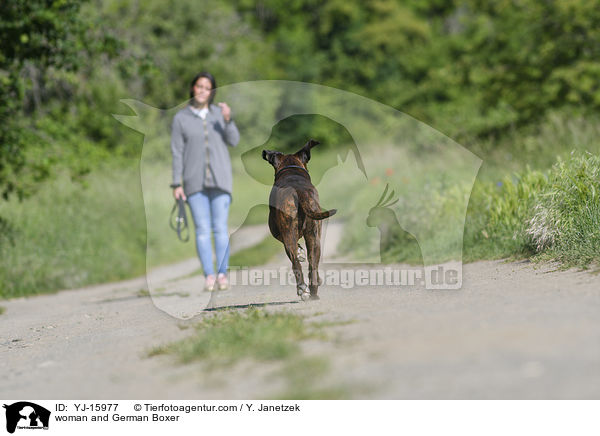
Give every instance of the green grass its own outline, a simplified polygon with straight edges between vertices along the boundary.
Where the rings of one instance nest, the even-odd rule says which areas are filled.
[[[551,170],[547,186],[532,211],[532,216],[527,225],[526,234],[535,250],[542,259],[559,261],[566,266],[584,267],[593,263],[600,264],[600,156],[588,154],[576,154],[567,161],[559,161]]]
[[[574,152],[567,160],[560,160],[547,171],[525,170],[505,179],[500,185],[482,184],[473,193],[467,218],[464,246],[466,260],[475,260],[483,258],[528,257],[539,260],[550,260],[559,262],[565,267],[575,266],[584,267],[600,262],[600,157],[587,153]]]
[[[242,359],[251,358],[260,361],[283,360],[296,356],[300,353],[299,341],[317,337],[319,331],[307,325],[302,317],[288,313],[272,313],[254,308],[241,312],[231,310],[219,312],[214,316],[204,318],[195,328],[195,334],[191,337],[167,346],[159,347],[150,351],[149,356],[167,353],[174,353],[182,363],[186,363],[198,360],[204,362],[208,368],[233,364]]]
[[[522,258],[533,254],[525,232],[531,209],[535,206],[538,197],[547,184],[547,176],[542,172],[528,169],[521,173],[517,173],[510,177],[506,177],[499,183],[481,182],[477,183],[471,196],[465,224],[465,232],[463,240],[463,260],[468,262],[481,259]]]
[[[0,306],[0,315],[2,315],[5,311],[6,309],[4,307]]]
[[[0,214],[11,227],[10,240],[0,241],[0,297],[6,298],[30,295],[65,288],[73,288],[87,284],[117,280],[141,274],[144,270],[143,255],[145,244],[145,221],[140,202],[136,202],[136,188],[139,196],[139,185],[135,179],[135,170],[123,169],[90,175],[84,184],[74,182],[67,175],[61,175],[47,184],[34,196],[20,203],[13,199],[7,202],[0,202]]]
[[[107,165],[78,182],[63,174],[48,182],[33,196],[20,203],[14,198],[7,202],[0,202],[0,225],[4,230],[0,237],[0,298],[11,298],[80,287],[86,285],[120,280],[142,275],[146,272],[147,260],[152,261],[151,267],[195,256],[194,243],[182,244],[168,227],[169,212],[173,202],[168,184],[160,190],[145,190],[146,200],[156,212],[146,217],[138,169],[135,165],[112,168]]]
[[[305,318],[295,314],[284,312],[271,313],[262,308],[250,308],[243,311],[228,310],[218,311],[215,315],[205,318],[195,326],[193,335],[180,341],[151,349],[148,353],[149,357],[168,354],[173,355],[182,363],[201,362],[204,370],[209,372],[218,369],[231,367],[244,360],[253,360],[257,362],[274,362],[280,364],[274,375],[285,380],[285,389],[275,397],[287,399],[342,399],[349,398],[353,390],[346,386],[334,385],[330,386],[325,383],[330,370],[329,360],[323,356],[303,356],[301,344],[305,340],[329,340],[325,328],[337,325],[344,325],[354,321],[338,322],[307,322]]]

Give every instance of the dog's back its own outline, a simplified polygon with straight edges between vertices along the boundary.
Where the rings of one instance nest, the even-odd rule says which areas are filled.
[[[307,217],[314,220],[321,220],[329,217],[335,214],[338,210],[334,209],[322,212],[319,202],[318,192],[311,182],[308,174],[296,173],[290,173],[276,180],[272,189],[269,200],[270,210],[271,214],[281,213],[289,217],[297,217],[302,221]]]

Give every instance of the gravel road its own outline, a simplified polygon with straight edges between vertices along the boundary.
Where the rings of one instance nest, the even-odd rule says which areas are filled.
[[[265,304],[268,311],[288,311],[306,316],[309,321],[333,321],[326,340],[311,340],[302,344],[303,354],[327,360],[330,369],[319,381],[319,388],[342,388],[347,398],[390,399],[428,398],[451,399],[600,398],[600,275],[577,271],[558,271],[551,265],[536,265],[526,262],[480,261],[463,266],[463,285],[461,290],[427,290],[420,286],[357,286],[347,289],[337,286],[321,286],[319,301],[300,302],[293,285],[252,286],[239,284],[217,294],[201,293],[202,277],[191,274],[198,266],[196,258],[191,260],[153,271],[151,277],[64,291],[56,294],[2,301],[5,312],[0,315],[0,398],[58,399],[195,399],[276,398],[285,390],[285,379],[278,375],[278,365],[247,361],[232,368],[206,373],[201,364],[178,365],[171,356],[146,357],[149,348],[180,339],[192,333],[186,327],[212,312],[205,307],[241,307],[252,304]],[[264,269],[289,268],[287,261],[280,256]],[[330,244],[335,243],[335,229],[330,229]],[[349,264],[343,267],[356,270],[362,266]],[[252,229],[253,240],[260,240]]]

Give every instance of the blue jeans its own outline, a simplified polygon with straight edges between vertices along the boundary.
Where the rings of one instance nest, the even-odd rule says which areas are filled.
[[[196,242],[197,252],[203,267],[204,275],[214,275],[213,260],[213,253],[211,239],[211,229],[214,234],[216,258],[218,273],[222,273],[226,274],[229,260],[229,241],[228,228],[227,224],[229,207],[231,201],[231,197],[228,193],[218,189],[211,188],[193,194],[188,197],[187,201],[190,207],[195,226]]]

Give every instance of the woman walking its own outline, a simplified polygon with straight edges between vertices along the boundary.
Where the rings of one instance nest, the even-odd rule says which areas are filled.
[[[205,289],[211,291],[216,288],[225,290],[228,286],[227,272],[229,257],[229,237],[227,224],[232,188],[232,172],[228,146],[236,146],[239,141],[239,132],[232,118],[231,108],[225,103],[213,104],[216,91],[216,80],[209,72],[202,72],[195,76],[190,85],[190,103],[173,117],[171,142],[173,175],[173,194],[176,199],[181,198],[189,203],[195,227],[196,243],[197,252],[202,265],[205,278]],[[211,231],[214,235],[216,262],[216,275],[213,263],[213,252],[211,240]]]

